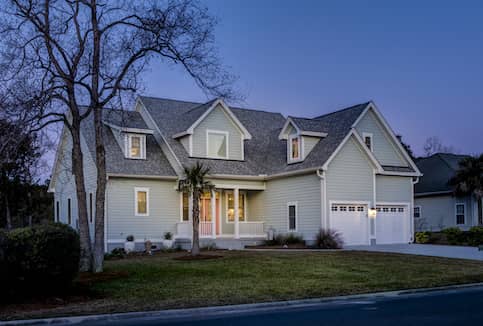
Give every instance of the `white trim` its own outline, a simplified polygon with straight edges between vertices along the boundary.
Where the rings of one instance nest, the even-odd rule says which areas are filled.
[[[373,135],[372,133],[364,132],[362,134],[362,138],[365,145],[367,147],[367,145],[365,141],[366,138],[369,138],[370,140],[370,148],[368,148],[371,152],[374,152],[374,148]]]
[[[454,213],[455,221],[455,225],[466,225],[467,223],[467,216],[466,203],[462,202],[455,202],[455,207],[454,205],[455,210]],[[457,212],[457,206],[459,205],[463,205],[463,211],[464,223],[458,223],[457,218],[458,213]]]
[[[224,191],[225,197],[225,208],[226,206],[225,215],[225,220],[226,224],[234,224],[234,220],[229,222],[228,217],[228,195],[230,194],[234,194],[234,190],[226,190]],[[247,191],[243,191],[241,190],[240,189],[239,194],[244,196],[244,219],[243,221],[239,220],[239,223],[247,223],[247,197]],[[237,188],[241,189],[240,187]]]
[[[127,133],[146,134],[154,134],[154,130],[150,129],[133,128],[127,127],[123,127],[107,122],[104,121],[103,123],[113,129],[117,130],[121,132]]]
[[[301,131],[300,134],[301,136],[305,136],[314,137],[323,138],[327,136],[328,134],[324,132],[305,131]]]
[[[400,142],[397,138],[394,132],[390,127],[387,122],[377,108],[375,104],[371,101],[360,115],[353,124],[351,128],[355,128],[360,121],[366,114],[368,110],[372,109],[374,113],[388,133],[393,141],[393,145],[395,144],[406,160],[417,174],[418,177],[422,175],[420,171],[415,164],[406,151],[402,146]]]
[[[185,193],[186,192],[180,192],[180,222],[189,222],[190,220],[190,197],[189,193],[186,193],[188,197],[188,220],[184,220],[183,217],[183,197]]]
[[[287,202],[286,210],[287,218],[287,231],[290,232],[297,232],[298,230],[298,201],[293,201],[291,202]],[[295,206],[295,229],[290,229],[290,215],[289,207],[291,206]]]
[[[292,134],[294,135],[289,135],[287,143],[287,160],[288,164],[296,163],[301,162],[304,160],[304,152],[303,147],[304,149],[304,144],[303,137],[297,134]],[[292,158],[292,143],[293,139],[298,139],[299,153],[299,157],[295,158]]]
[[[229,132],[225,131],[209,129],[206,129],[205,133],[206,133],[206,158],[223,159],[229,159]],[[223,135],[226,137],[226,155],[225,157],[221,156],[210,156],[209,153],[209,136],[210,134],[214,134]]]
[[[328,134],[324,132],[306,131],[300,129],[293,120],[292,117],[288,117],[285,122],[280,133],[279,132],[278,139],[281,140],[286,140],[288,139],[288,135],[284,135],[286,134],[286,128],[287,128],[290,123],[296,131],[296,134],[302,136],[306,136],[323,138],[327,136]]]
[[[110,178],[125,178],[144,179],[148,179],[165,180],[170,181],[174,180],[178,180],[178,176],[167,176],[147,175],[140,175],[124,174],[112,173],[108,173],[107,176],[108,180]]]
[[[192,157],[193,157],[193,135],[189,135],[188,138],[189,136],[189,156]]]
[[[134,215],[136,216],[145,217],[149,216],[149,191],[150,189],[146,187],[134,187],[134,194],[135,206]],[[138,213],[138,192],[146,192],[146,213]]]
[[[130,159],[145,160],[146,158],[146,135],[142,134],[137,134],[129,133],[125,135],[125,157]],[[132,141],[133,137],[138,137],[140,140],[140,155],[139,157],[135,157],[131,155]]]
[[[189,134],[193,134],[194,130],[219,104],[223,110],[233,121],[240,130],[242,134],[242,139],[251,139],[252,137],[248,131],[238,119],[224,102],[222,99],[216,99],[213,103],[208,110],[205,111],[187,130],[179,133],[173,136],[173,138],[178,138]]]

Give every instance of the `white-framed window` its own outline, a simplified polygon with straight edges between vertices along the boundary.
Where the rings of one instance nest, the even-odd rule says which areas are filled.
[[[463,203],[457,203],[455,206],[456,224],[459,225],[465,224],[465,217],[466,205]]]
[[[145,188],[137,187],[133,190],[135,190],[135,215],[138,216],[149,216],[149,188]]]
[[[235,219],[234,216],[234,192],[232,191],[230,192],[226,192],[226,222],[229,223],[233,223]],[[245,216],[246,218],[246,205],[247,207],[246,198],[246,193],[244,192],[239,192],[239,220],[240,222],[244,222],[246,221]]]
[[[67,202],[67,206],[68,212],[67,211],[68,219],[68,224],[71,225],[72,221],[72,211],[71,198],[68,198]]]
[[[372,133],[368,133],[364,132],[363,134],[363,138],[364,142],[368,149],[372,152],[373,150],[373,135]]]
[[[422,216],[421,211],[421,206],[414,206],[413,211],[413,217],[416,218],[420,218]]]
[[[209,130],[206,131],[207,151],[207,157],[214,158],[224,159],[228,159],[228,155],[229,147],[228,149],[229,139],[229,133],[225,131]]]
[[[288,153],[289,161],[297,161],[301,160],[302,156],[302,151],[301,153],[302,147],[302,141],[300,136],[296,135],[290,135],[288,141]]]
[[[291,202],[287,203],[287,209],[288,227],[288,231],[295,231],[297,230],[297,226],[298,206],[297,202]]]
[[[146,159],[146,136],[139,134],[126,134],[125,139],[126,146],[125,149],[125,157],[132,159]]]
[[[181,221],[185,221],[183,222],[189,221],[190,207],[190,197],[192,197],[188,194],[190,193],[184,192],[181,195]]]
[[[94,222],[93,221],[93,194],[91,193],[89,193],[89,213],[90,223]]]
[[[58,201],[56,201],[56,211],[55,222],[59,222],[60,220],[60,202]]]

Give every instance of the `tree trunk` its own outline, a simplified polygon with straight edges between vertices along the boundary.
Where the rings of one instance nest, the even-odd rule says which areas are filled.
[[[5,200],[5,205],[6,223],[6,228],[7,230],[11,230],[12,228],[11,214],[9,204],[8,195],[6,192],[4,196]]]
[[[106,183],[107,181],[104,143],[102,117],[102,109],[96,108],[94,112],[95,116],[96,151],[97,175],[96,205],[95,218],[95,236],[94,259],[94,273],[102,272],[103,268],[104,250],[104,241],[105,233],[104,235],[105,203]]]
[[[193,222],[193,229],[192,244],[191,255],[193,256],[197,256],[200,254],[199,237],[199,207],[200,191],[196,189],[193,192]]]
[[[87,202],[85,186],[84,173],[83,155],[81,147],[80,128],[80,121],[73,121],[71,132],[73,142],[72,151],[72,172],[75,178],[76,191],[78,207],[79,230],[81,254],[80,261],[80,271],[83,272],[90,271],[92,267],[92,260],[91,241],[89,231],[87,208]]]

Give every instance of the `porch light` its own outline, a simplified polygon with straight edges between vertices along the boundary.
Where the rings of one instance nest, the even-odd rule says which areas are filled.
[[[371,218],[375,218],[377,214],[377,210],[374,208],[370,208],[368,211],[368,216]]]

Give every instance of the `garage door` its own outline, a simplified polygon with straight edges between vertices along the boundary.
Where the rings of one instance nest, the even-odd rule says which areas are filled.
[[[343,238],[345,245],[365,245],[369,243],[368,236],[368,229],[367,206],[354,204],[331,204],[330,224],[330,228],[340,232]]]
[[[409,214],[407,206],[387,205],[379,205],[375,208],[377,209],[376,226],[376,243],[378,244],[409,243]]]

